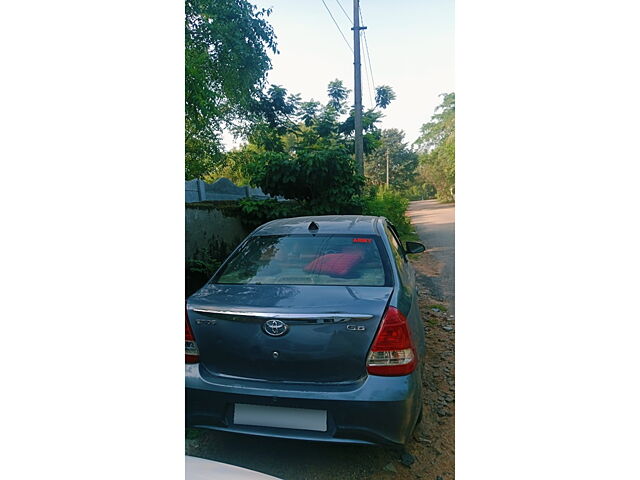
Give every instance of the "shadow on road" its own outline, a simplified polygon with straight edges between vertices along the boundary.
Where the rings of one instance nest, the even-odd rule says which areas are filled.
[[[318,442],[306,442],[291,440],[243,435],[225,432],[195,429],[187,429],[186,454],[194,456],[214,460],[251,469],[287,480],[294,479],[356,479],[369,478],[373,475],[382,471],[385,465],[398,457],[397,453],[382,447],[341,444],[330,444]]]

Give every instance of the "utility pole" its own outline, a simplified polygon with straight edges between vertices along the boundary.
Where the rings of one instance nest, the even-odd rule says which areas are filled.
[[[386,153],[386,184],[387,190],[389,187],[389,151],[387,146]]]
[[[360,16],[359,11],[359,0],[354,0],[353,5],[353,17],[354,25],[352,29],[354,33],[354,81],[355,111],[354,118],[355,122],[355,157],[358,170],[360,175],[364,176],[363,144],[362,121],[362,103],[361,80],[360,45],[360,31],[368,27],[361,27],[359,21]]]

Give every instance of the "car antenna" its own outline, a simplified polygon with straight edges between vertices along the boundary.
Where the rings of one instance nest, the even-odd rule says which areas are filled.
[[[308,230],[316,232],[314,231],[316,231],[320,228],[319,227],[313,220],[309,225]]]

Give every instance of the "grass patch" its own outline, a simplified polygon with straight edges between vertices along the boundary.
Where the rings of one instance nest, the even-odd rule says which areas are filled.
[[[447,312],[447,308],[445,305],[437,304],[430,304],[432,305],[427,305],[427,308],[430,309],[435,309],[441,312],[445,313]]]

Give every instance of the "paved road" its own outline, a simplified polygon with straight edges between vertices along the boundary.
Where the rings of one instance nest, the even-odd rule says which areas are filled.
[[[455,314],[454,304],[455,296],[454,292],[455,274],[454,266],[455,262],[454,244],[455,234],[455,208],[454,204],[441,204],[434,200],[410,202],[408,214],[418,234],[428,250],[443,266],[440,276],[434,279],[439,291],[436,296],[442,295],[449,305],[449,314]]]

